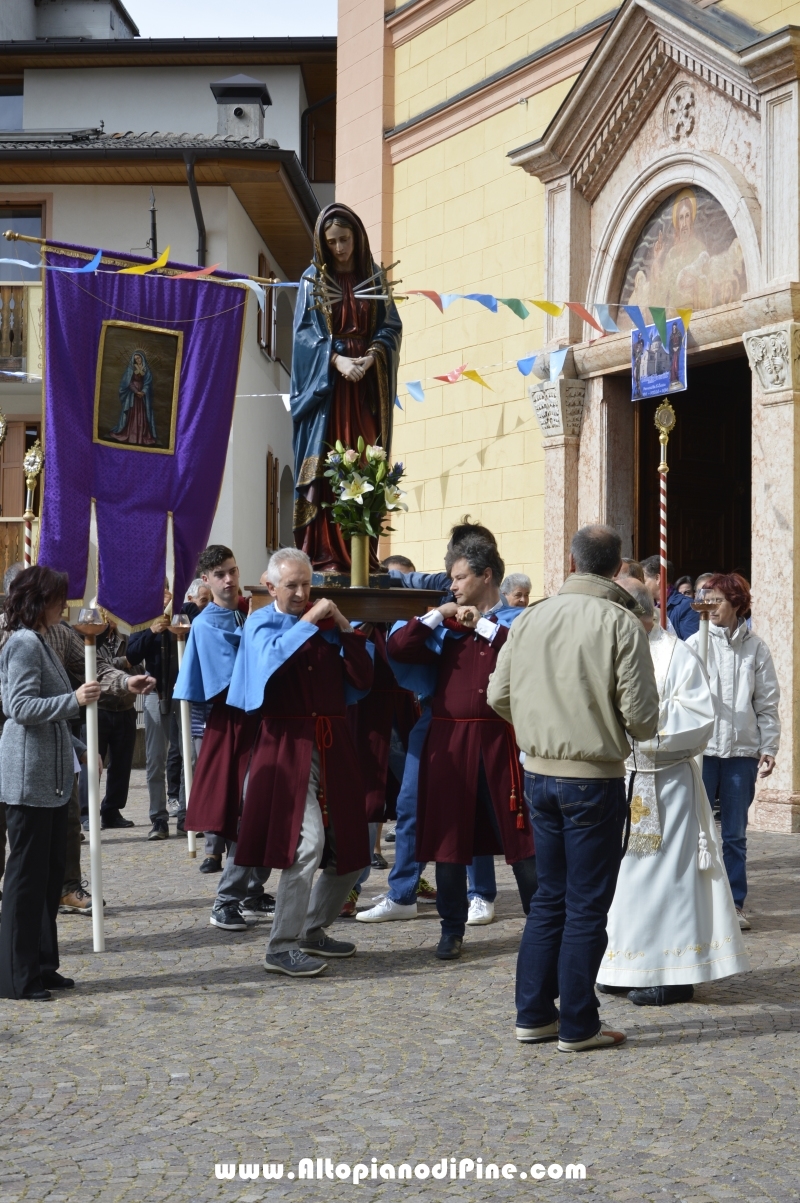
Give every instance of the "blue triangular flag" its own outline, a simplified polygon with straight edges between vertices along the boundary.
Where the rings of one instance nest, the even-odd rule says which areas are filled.
[[[525,376],[530,375],[537,360],[538,352],[517,361],[517,365],[519,372]]]
[[[643,336],[647,333],[646,325],[640,307],[633,305],[624,305],[622,307],[633,323]]]
[[[478,302],[491,311],[497,314],[497,309],[498,303],[497,298],[490,294],[465,294],[463,298]]]
[[[425,398],[425,395],[420,381],[413,381],[411,382],[405,382],[406,390],[413,399],[419,402],[423,402]]]
[[[395,399],[395,406],[400,409],[402,410],[403,408],[400,402],[399,397],[400,396],[396,396]]]
[[[550,353],[550,381],[552,382],[557,380],[562,371],[569,347],[564,347]]]
[[[596,303],[594,307],[598,315],[599,321],[605,332],[610,333],[615,333],[619,332],[619,328],[615,321],[610,317],[610,306],[607,304]]]

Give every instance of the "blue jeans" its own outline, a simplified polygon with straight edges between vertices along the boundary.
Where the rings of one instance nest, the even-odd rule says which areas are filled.
[[[479,897],[489,902],[495,902],[497,894],[494,855],[475,856],[471,865],[467,867],[468,897],[470,901],[475,897]]]
[[[441,918],[442,935],[464,936],[468,911],[467,874],[468,866],[437,861],[436,868],[437,898],[437,909]],[[534,856],[516,862],[511,866],[515,876],[524,912],[528,914],[532,899],[537,887],[537,862]],[[496,839],[503,844],[483,765],[481,758],[477,796],[477,807],[483,807],[491,824]],[[491,862],[493,875],[493,856],[476,857],[472,865],[479,861],[479,869],[486,870],[485,861]]]
[[[719,799],[723,848],[723,858],[735,906],[742,909],[747,893],[746,862],[746,831],[748,820],[748,811],[754,797],[759,758],[749,757],[734,757],[724,758],[705,755],[703,759],[703,781],[709,800],[713,806],[715,799]]]
[[[394,902],[405,905],[416,904],[416,894],[420,876],[425,865],[416,862],[416,831],[419,772],[421,755],[431,720],[431,710],[429,706],[423,708],[421,715],[411,732],[400,791],[397,800],[395,862],[388,876],[388,897]]]
[[[543,1027],[559,1017],[555,999],[560,998],[560,1035],[563,1040],[578,1041],[592,1037],[599,1030],[598,1001],[593,989],[607,944],[606,925],[621,862],[626,806],[625,779],[583,779],[550,777],[525,773],[525,795],[531,814],[536,847],[539,884],[528,913],[518,957],[516,990],[517,1024],[522,1027]]]

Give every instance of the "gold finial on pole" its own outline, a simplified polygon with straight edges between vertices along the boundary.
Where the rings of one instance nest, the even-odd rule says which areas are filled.
[[[23,459],[23,466],[26,482],[26,507],[24,515],[24,562],[27,568],[32,562],[32,523],[35,516],[33,509],[33,502],[37,481],[42,469],[44,461],[44,454],[38,438],[26,453]]]

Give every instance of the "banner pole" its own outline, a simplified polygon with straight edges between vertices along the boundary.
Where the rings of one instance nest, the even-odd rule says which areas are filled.
[[[105,951],[103,899],[99,774],[99,749],[98,706],[96,702],[86,705],[87,747],[86,762],[88,789],[90,860],[92,899],[92,916],[93,950],[96,954]],[[95,682],[97,673],[96,660],[96,636],[84,635],[86,682]]]
[[[38,477],[43,467],[44,457],[39,439],[28,449],[23,459],[23,469],[26,481],[26,506],[23,518],[24,522],[24,547],[23,558],[26,569],[32,565],[32,523],[35,516],[33,509],[34,495]]]
[[[191,710],[189,701],[180,700],[181,728],[181,737],[185,798],[187,811],[193,779],[191,721]],[[178,614],[173,619],[170,630],[177,642],[178,667],[180,672],[185,649],[185,641],[189,631],[189,621],[186,615]],[[189,858],[196,859],[196,832],[187,829],[188,853]]]
[[[659,432],[659,441],[661,449],[661,459],[658,467],[659,479],[659,520],[660,542],[660,624],[663,630],[667,628],[667,594],[668,590],[667,569],[667,477],[668,470],[667,457],[667,447],[670,434],[676,425],[676,415],[669,401],[663,399],[656,410],[655,425]]]

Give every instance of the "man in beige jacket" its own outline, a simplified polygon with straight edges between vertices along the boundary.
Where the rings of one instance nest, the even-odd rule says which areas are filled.
[[[635,600],[612,580],[621,562],[621,539],[612,528],[597,525],[581,528],[571,542],[570,575],[558,594],[532,606],[514,622],[489,684],[488,703],[515,728],[517,743],[525,753],[525,792],[533,823],[539,879],[523,935],[517,967],[517,1039],[527,1043],[559,1038],[559,1050],[579,1051],[622,1043],[625,1033],[601,1030],[594,984],[607,944],[606,923],[621,861],[627,814],[624,763],[629,751],[628,735],[637,740],[650,740],[657,732],[659,701],[650,652]]]

